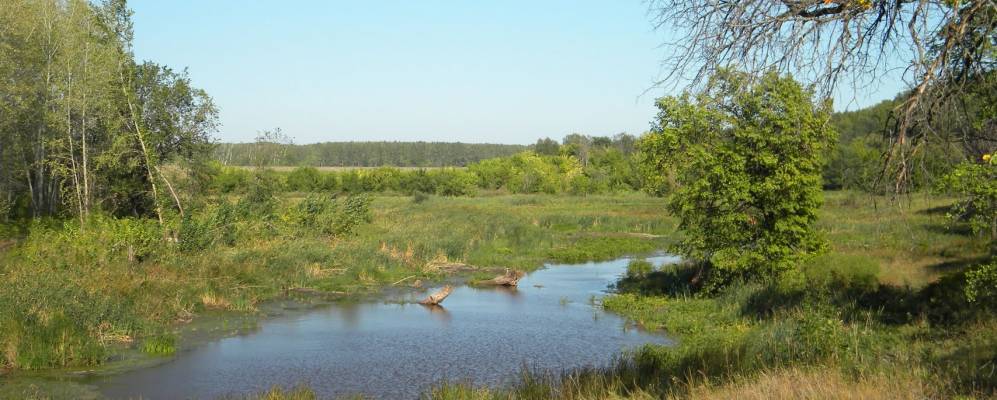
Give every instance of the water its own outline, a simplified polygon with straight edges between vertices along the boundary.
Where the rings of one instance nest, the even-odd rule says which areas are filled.
[[[444,379],[461,380],[490,385],[508,383],[525,366],[557,370],[608,363],[624,349],[648,343],[668,344],[667,338],[628,326],[626,321],[591,304],[592,296],[605,296],[607,287],[625,271],[628,260],[623,260],[568,266],[550,266],[522,278],[517,290],[457,288],[438,309],[414,304],[374,303],[331,306],[303,314],[267,320],[258,331],[248,335],[223,339],[188,352],[163,365],[99,379],[94,383],[108,398],[178,399],[183,398],[209,399],[229,395],[242,395],[263,391],[274,385],[291,386],[307,384],[323,397],[361,393],[378,398],[414,398],[429,386]],[[674,257],[655,257],[650,260],[657,264],[676,261]]]

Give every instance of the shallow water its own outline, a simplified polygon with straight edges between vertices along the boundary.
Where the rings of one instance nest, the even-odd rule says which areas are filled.
[[[622,350],[647,343],[669,343],[666,337],[638,330],[616,315],[605,312],[591,303],[592,296],[601,297],[624,271],[629,260],[623,260],[567,266],[552,265],[522,278],[517,290],[457,288],[438,309],[414,304],[378,303],[335,305],[302,314],[266,320],[256,332],[243,336],[227,338],[189,351],[162,365],[91,381],[109,398],[177,399],[182,398],[212,399],[221,396],[254,393],[276,385],[291,386],[307,384],[323,397],[361,393],[378,398],[414,398],[431,384],[447,379],[492,385],[509,382],[524,367],[559,370],[607,363]],[[649,260],[657,264],[677,261],[672,257],[654,257]]]

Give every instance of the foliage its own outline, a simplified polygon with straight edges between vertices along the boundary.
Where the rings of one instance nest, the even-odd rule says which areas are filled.
[[[986,303],[992,308],[997,309],[997,263],[989,263],[991,264],[980,265],[966,272],[966,278],[967,284],[965,290],[966,298],[972,303]]]
[[[827,106],[815,107],[811,101],[811,95],[790,78],[769,73],[753,83],[746,75],[728,71],[713,77],[707,90],[693,100],[689,95],[661,99],[658,126],[644,140],[646,150],[654,150],[663,167],[673,170],[676,176],[676,188],[669,199],[668,209],[681,220],[680,228],[685,235],[678,247],[679,253],[690,259],[705,262],[711,269],[710,280],[718,284],[737,277],[753,278],[770,276],[793,268],[803,257],[819,252],[825,245],[814,228],[822,198],[820,176],[824,155],[835,136],[827,125]]]
[[[0,89],[0,114],[5,115],[0,124],[0,194],[15,216],[72,215],[82,222],[89,213],[104,212],[120,215],[156,215],[160,220],[171,211],[164,206],[171,203],[180,208],[180,196],[167,194],[175,189],[160,164],[172,163],[190,169],[205,161],[210,148],[210,135],[216,129],[217,111],[207,93],[193,86],[186,72],[177,72],[152,62],[137,64],[131,52],[131,17],[124,1],[90,2],[82,0],[60,1],[35,1],[13,0],[0,8]]]
[[[431,167],[464,166],[484,159],[507,156],[526,150],[527,146],[517,145],[429,142],[328,142],[322,143],[298,145],[281,143],[278,157],[273,161],[273,165],[327,167],[337,166],[344,167],[379,167],[384,166],[407,167]],[[226,165],[256,165],[252,162],[254,149],[252,144],[222,143],[214,149],[214,157]]]
[[[943,178],[939,184],[939,189],[945,191],[962,196],[964,200],[956,204],[953,208],[950,217],[956,220],[968,220],[971,227],[975,232],[982,234],[988,231],[991,239],[997,241],[997,158],[985,153],[980,163],[963,163],[959,165],[950,173]]]

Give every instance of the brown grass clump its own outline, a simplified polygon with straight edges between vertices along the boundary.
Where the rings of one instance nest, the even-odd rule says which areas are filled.
[[[847,400],[877,399],[898,400],[916,400],[936,397],[934,391],[921,380],[907,375],[886,376],[882,375],[865,376],[856,381],[843,376],[838,370],[825,368],[813,370],[794,368],[790,369],[765,372],[755,378],[721,386],[702,385],[691,388],[687,398],[700,399],[735,399],[758,400],[778,399]]]
[[[223,297],[216,294],[210,292],[206,292],[201,295],[201,303],[208,309],[214,309],[225,310],[230,308],[231,306],[230,302]]]

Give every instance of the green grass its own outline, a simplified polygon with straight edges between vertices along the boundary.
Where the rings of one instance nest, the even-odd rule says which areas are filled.
[[[528,371],[509,387],[477,388],[459,383],[446,383],[428,392],[427,397],[445,399],[508,399],[531,398],[585,399],[618,398],[771,398],[775,397],[856,398],[987,398],[997,395],[997,320],[992,309],[965,301],[963,268],[987,260],[989,241],[967,235],[964,228],[947,222],[942,211],[951,200],[914,196],[899,209],[885,199],[850,193],[829,193],[820,224],[832,243],[830,252],[800,266],[800,273],[769,283],[737,284],[712,297],[697,293],[688,284],[697,271],[683,264],[652,271],[638,261],[617,287],[620,293],[602,299],[604,308],[622,314],[644,328],[666,331],[677,343],[672,346],[647,346],[624,356],[614,365],[603,369],[581,369],[558,374],[541,371]]]
[[[74,221],[42,221],[32,224],[16,245],[0,252],[0,273],[9,288],[0,292],[0,368],[19,369],[101,366],[118,348],[134,348],[152,355],[170,355],[184,339],[167,340],[192,318],[210,311],[253,313],[267,300],[289,296],[308,301],[309,297],[289,289],[302,288],[349,298],[377,293],[383,286],[404,279],[430,281],[448,278],[433,266],[440,261],[461,262],[482,267],[506,267],[532,271],[550,260],[568,260],[563,254],[603,259],[660,249],[664,240],[652,235],[668,234],[673,228],[671,221],[661,216],[662,200],[634,194],[610,197],[568,197],[532,195],[461,198],[430,197],[416,204],[410,197],[374,197],[372,222],[357,226],[350,235],[329,235],[316,226],[299,224],[301,197],[281,198],[272,215],[245,214],[234,198],[223,204],[216,201],[190,206],[192,216],[183,231],[205,240],[187,241],[180,246],[163,243],[156,221],[94,217],[82,228]]]
[[[696,272],[680,265],[655,270],[637,261],[628,276],[617,284],[620,294],[602,299],[603,306],[627,317],[647,329],[661,329],[677,340],[676,346],[649,346],[622,357],[608,368],[565,371],[524,371],[518,380],[499,388],[475,387],[458,382],[444,383],[423,394],[427,398],[456,399],[561,399],[729,397],[763,398],[807,387],[826,398],[990,396],[997,386],[997,325],[993,311],[966,302],[962,270],[989,258],[991,242],[972,236],[943,217],[950,199],[913,196],[900,208],[883,197],[830,192],[819,224],[831,243],[831,252],[801,265],[800,272],[775,282],[737,285],[715,296],[699,295],[687,285]],[[86,231],[47,220],[33,224],[17,244],[0,253],[0,275],[14,288],[0,293],[0,367],[22,369],[100,365],[122,346],[154,354],[169,354],[182,344],[184,334],[174,334],[193,317],[206,313],[253,313],[266,300],[296,295],[289,288],[306,288],[361,297],[402,279],[440,280],[448,277],[433,266],[442,261],[533,270],[547,261],[576,262],[651,252],[666,247],[675,234],[675,221],[663,215],[663,200],[636,195],[569,197],[538,195],[502,195],[467,198],[374,197],[372,223],[360,225],[350,236],[333,236],[294,223],[300,198],[284,198],[270,218],[237,218],[224,233],[233,240],[191,252],[159,244],[154,222],[138,220],[95,219]],[[274,389],[259,398],[312,398],[308,389]],[[211,204],[196,208],[198,217],[215,218],[220,209]]]

